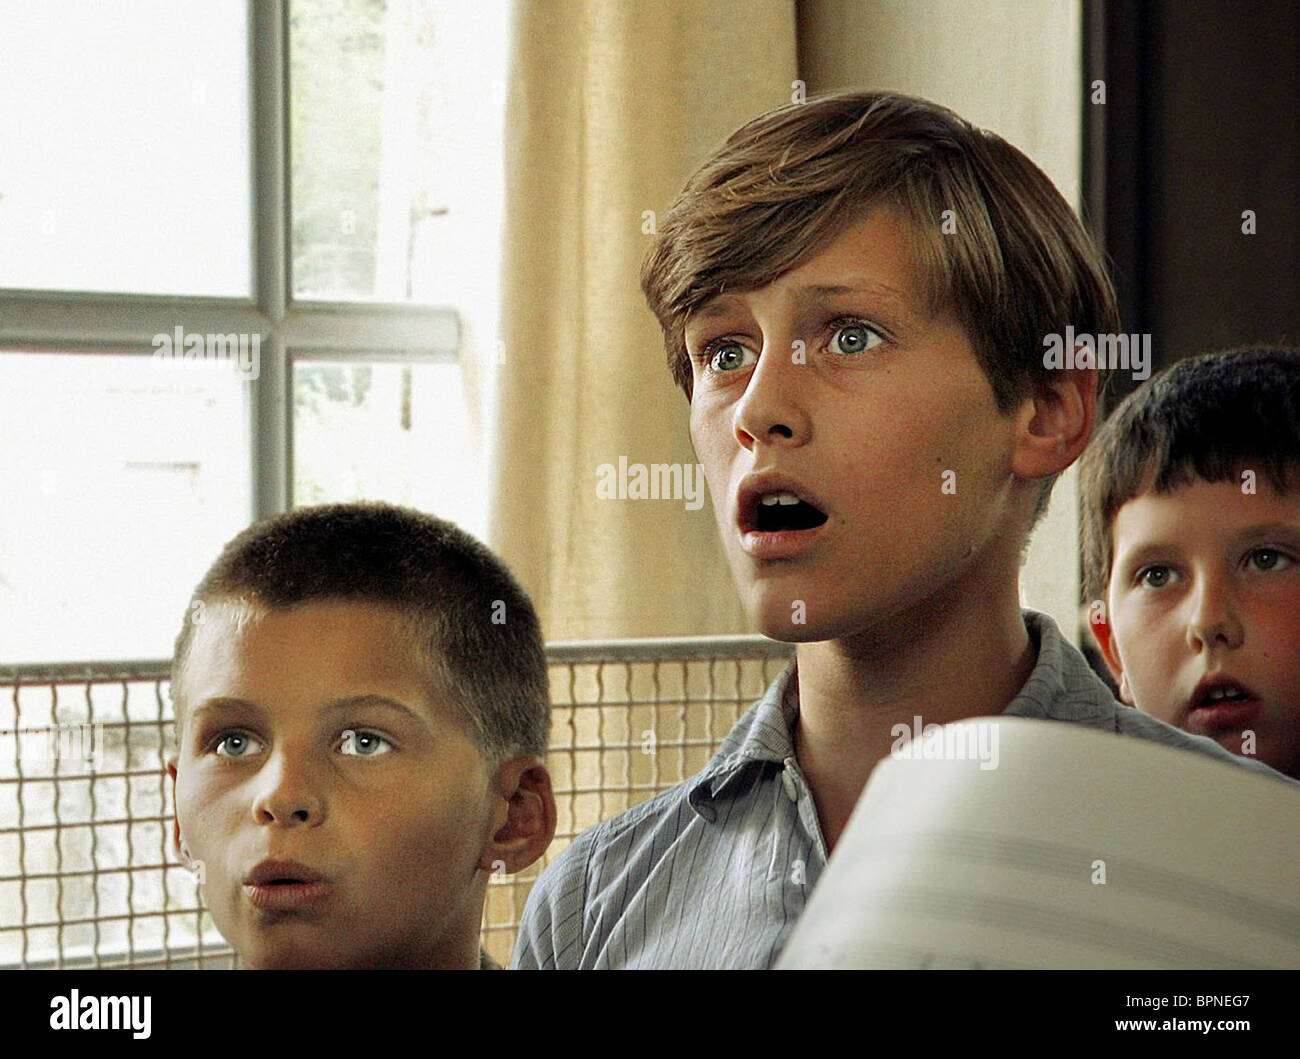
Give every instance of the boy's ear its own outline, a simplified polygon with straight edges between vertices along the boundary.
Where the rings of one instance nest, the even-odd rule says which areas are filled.
[[[171,781],[172,804],[173,810],[173,843],[176,853],[184,859],[188,868],[188,851],[184,850],[181,839],[177,809],[176,791],[177,765],[178,758],[175,754],[167,759],[166,768]]]
[[[510,874],[519,871],[541,858],[554,836],[557,822],[557,812],[549,772],[539,758],[529,755],[512,759],[501,765],[497,775],[496,792],[506,803],[505,821],[497,827],[484,848],[478,867],[489,872],[503,871]]]
[[[1113,631],[1109,625],[1105,614],[1096,614],[1091,617],[1089,624],[1104,661],[1118,685],[1121,701],[1130,706],[1134,705],[1114,640]]]
[[[1057,474],[1070,465],[1082,452],[1090,438],[1095,418],[1098,380],[1096,369],[1053,370],[1041,388],[1025,400],[1019,413],[1022,417],[1012,464],[1012,471],[1021,478],[1035,479]]]

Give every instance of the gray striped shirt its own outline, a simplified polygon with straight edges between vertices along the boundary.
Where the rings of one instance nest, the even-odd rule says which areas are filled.
[[[535,884],[526,905],[511,966],[521,968],[767,968],[775,961],[825,866],[828,855],[811,794],[795,760],[792,737],[798,709],[798,690],[793,661],[733,728],[710,763],[693,778],[582,833]],[[1003,712],[1009,715],[1073,722],[1196,751],[1293,783],[1258,762],[1234,756],[1209,739],[1194,736],[1119,703],[1048,616],[1024,610],[1026,626],[1038,652],[1036,664],[1023,688]]]

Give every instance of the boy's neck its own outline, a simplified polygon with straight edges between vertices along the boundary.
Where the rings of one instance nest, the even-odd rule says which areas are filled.
[[[812,790],[828,852],[838,839],[873,767],[891,751],[893,725],[905,724],[910,733],[918,716],[922,725],[949,723],[976,716],[1000,714],[1025,684],[1037,658],[1021,615],[1015,579],[996,597],[966,589],[955,602],[950,596],[891,621],[887,632],[798,645],[799,716],[795,734],[796,759]]]

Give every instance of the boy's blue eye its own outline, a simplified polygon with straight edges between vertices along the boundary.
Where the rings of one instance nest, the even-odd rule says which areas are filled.
[[[248,733],[241,731],[234,731],[223,734],[214,746],[215,754],[235,758],[248,756],[252,753],[256,752],[254,748],[261,749],[262,743]]]
[[[753,352],[736,341],[723,340],[705,347],[704,353],[709,369],[720,372],[730,372],[746,366],[757,359],[756,355],[747,361],[745,355]]]
[[[864,323],[853,321],[845,324],[837,329],[832,339],[831,352],[846,354],[855,354],[865,352],[883,343],[884,339],[872,328]],[[841,339],[841,348],[834,348],[836,340]]]
[[[827,348],[829,352],[843,356],[855,356],[871,350],[884,343],[885,339],[875,328],[860,319],[852,317],[841,317],[831,321],[828,328],[831,338]],[[751,366],[759,357],[755,351],[732,339],[720,338],[706,344],[698,355],[693,355],[693,359],[703,363],[707,370],[718,373],[730,373]]]
[[[374,732],[365,730],[349,730],[344,731],[340,749],[342,753],[351,756],[378,756],[392,751],[393,745],[390,741]]]

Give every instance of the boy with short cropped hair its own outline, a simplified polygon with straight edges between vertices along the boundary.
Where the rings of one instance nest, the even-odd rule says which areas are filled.
[[[1001,713],[1071,722],[1151,739],[1239,763],[1223,749],[1119,704],[1047,616],[1020,609],[1018,583],[1022,547],[1055,479],[1084,449],[1093,424],[1098,372],[1084,360],[1055,371],[1042,352],[1064,334],[1112,335],[1119,326],[1113,291],[1094,246],[1048,178],[1013,146],[933,103],[884,92],[840,92],[777,109],[741,127],[690,179],[666,217],[642,271],[642,288],[663,330],[671,371],[690,401],[690,427],[734,578],[751,621],[767,636],[797,643],[797,657],[736,726],[701,774],[583,833],[542,876],[529,896],[513,961],[519,967],[769,967],[789,935],[876,762],[890,752],[894,729]]]
[[[1212,738],[1233,753],[1251,756],[1290,776],[1300,779],[1300,350],[1256,347],[1182,360],[1128,396],[1105,423],[1081,462],[1085,588],[1093,606],[1089,621],[1124,701],[1174,726]]]
[[[361,503],[305,508],[257,523],[232,539],[198,586],[175,647],[171,685],[179,747],[167,766],[173,782],[174,841],[186,864],[196,871],[215,924],[247,968],[474,968],[495,966],[480,949],[481,920],[489,875],[520,870],[541,857],[555,832],[556,809],[544,758],[550,726],[548,674],[537,617],[524,591],[489,549],[447,521],[387,504]]]

